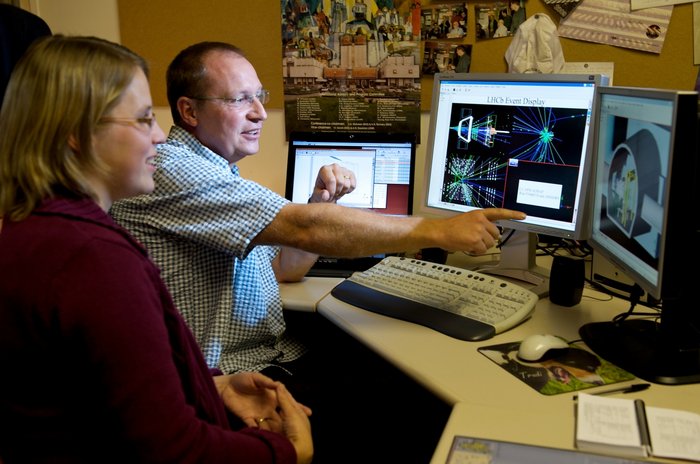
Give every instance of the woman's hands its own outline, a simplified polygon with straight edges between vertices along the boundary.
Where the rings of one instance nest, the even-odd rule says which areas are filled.
[[[297,463],[302,464],[310,463],[313,455],[313,445],[311,435],[311,425],[308,417],[312,412],[310,408],[296,401],[283,384],[257,372],[241,372],[236,374],[217,376],[213,378],[218,391],[228,409],[242,420],[247,426],[260,428],[283,434],[291,441],[297,453]]]

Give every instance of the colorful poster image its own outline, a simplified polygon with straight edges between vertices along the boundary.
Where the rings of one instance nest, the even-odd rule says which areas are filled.
[[[283,56],[282,62],[285,98],[285,121],[287,138],[292,131],[337,132],[379,132],[420,133],[420,1],[414,0],[281,0]]]

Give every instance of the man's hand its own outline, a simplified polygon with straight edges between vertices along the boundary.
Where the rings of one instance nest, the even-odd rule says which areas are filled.
[[[521,220],[527,218],[524,213],[512,210],[500,208],[486,208],[456,215],[447,219],[447,227],[443,226],[440,229],[443,233],[438,246],[449,251],[464,251],[468,253],[477,255],[486,253],[491,248],[497,244],[500,237],[500,230],[494,221],[509,219],[514,220]]]
[[[313,192],[308,203],[331,202],[335,202],[343,196],[353,191],[356,187],[356,178],[353,172],[335,163],[321,167],[317,176]]]

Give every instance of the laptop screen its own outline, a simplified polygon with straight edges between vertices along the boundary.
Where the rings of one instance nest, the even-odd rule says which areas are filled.
[[[385,214],[398,215],[411,215],[413,202],[415,155],[415,136],[410,134],[373,134],[294,132],[290,133],[286,181],[286,198],[296,203],[306,203],[312,194],[317,175],[322,166],[336,163],[354,172],[357,180],[356,189],[339,200],[338,204],[349,207],[369,209]]]

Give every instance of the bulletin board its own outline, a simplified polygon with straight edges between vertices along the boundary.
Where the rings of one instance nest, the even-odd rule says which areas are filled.
[[[147,59],[151,67],[151,85],[155,106],[168,106],[165,87],[165,74],[168,64],[181,49],[200,41],[226,41],[241,47],[255,67],[264,86],[271,91],[270,108],[283,109],[281,25],[280,0],[249,1],[239,0],[212,0],[202,1],[180,0],[118,0],[121,42]],[[593,43],[560,38],[566,62],[614,62],[614,85],[681,89],[694,90],[699,68],[693,64],[693,11],[691,2],[674,6],[668,33],[661,54],[652,53]],[[504,55],[512,39],[506,38],[475,42],[474,23],[474,2],[467,2],[469,9],[469,29],[463,43],[473,44],[470,72],[508,72]],[[525,0],[527,18],[536,13],[547,13],[556,23],[557,15],[540,0]],[[421,84],[422,99],[420,108],[425,111],[430,109],[433,76],[423,76]],[[423,7],[448,1],[422,0]]]

